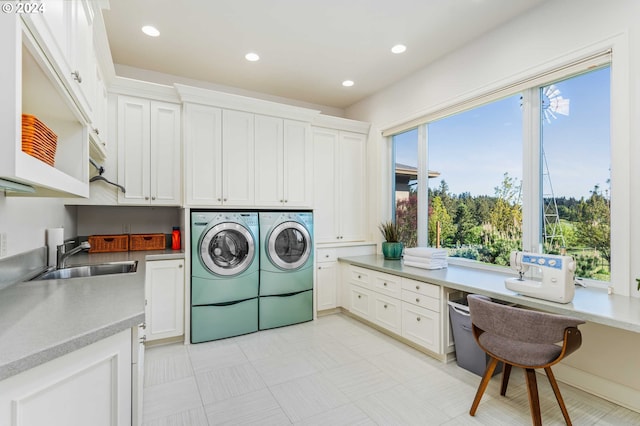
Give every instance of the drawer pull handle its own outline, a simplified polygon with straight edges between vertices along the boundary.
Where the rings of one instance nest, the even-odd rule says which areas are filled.
[[[416,298],[416,302],[419,303],[420,301],[420,299],[418,298]]]
[[[382,284],[386,287],[387,285],[386,281],[385,283]]]
[[[320,270],[323,268],[320,266],[317,268]]]
[[[419,290],[420,288],[420,286],[418,285],[416,285],[416,290]]]
[[[327,253],[325,256],[325,258],[329,258],[330,257]]]
[[[385,303],[384,308],[387,309],[387,305]]]
[[[359,300],[361,297],[361,295],[358,295]]]
[[[358,279],[361,279],[361,275],[358,275]]]
[[[418,317],[416,319],[418,322],[422,320],[420,319],[422,318]]]

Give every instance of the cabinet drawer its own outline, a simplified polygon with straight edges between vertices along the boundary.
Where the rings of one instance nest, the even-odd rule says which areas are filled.
[[[337,259],[337,253],[335,249],[330,249],[326,248],[328,249],[317,249],[316,254],[316,261],[319,262],[325,262],[336,261]]]
[[[371,276],[373,271],[362,268],[351,266],[349,270],[349,276],[350,282],[360,284],[366,287],[370,286],[371,280]]]
[[[402,336],[407,339],[436,353],[440,354],[440,324],[439,313],[434,312],[402,301]]]
[[[440,302],[438,299],[434,298],[418,293],[404,289],[402,289],[402,301],[413,304],[430,310],[436,312],[440,312]]]
[[[384,328],[389,330],[397,334],[401,334],[401,320],[402,310],[401,300],[374,293],[372,294],[373,302],[371,309],[372,321]]]
[[[397,276],[379,272],[373,272],[372,281],[372,289],[379,292],[393,297],[400,298],[401,292],[401,278]]]
[[[402,281],[402,288],[407,290],[425,295],[433,298],[440,299],[440,286],[435,285],[411,279],[403,278]]]
[[[370,293],[364,289],[356,285],[350,285],[350,301],[349,308],[350,312],[366,319],[370,319],[369,305]]]

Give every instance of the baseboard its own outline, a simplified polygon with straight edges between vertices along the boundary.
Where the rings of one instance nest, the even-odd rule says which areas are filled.
[[[563,364],[557,364],[553,366],[554,374],[557,380],[575,387],[619,405],[629,409],[640,413],[640,391],[611,381],[576,368]]]

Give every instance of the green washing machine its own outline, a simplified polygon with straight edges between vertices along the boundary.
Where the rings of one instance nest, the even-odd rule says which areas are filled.
[[[311,212],[259,212],[260,232],[260,276],[259,309],[259,326],[260,330],[285,326],[313,320],[313,217]]]
[[[191,270],[191,343],[197,343],[225,338],[258,331],[259,261],[259,225],[258,214],[254,212],[192,211],[191,218],[192,253]]]

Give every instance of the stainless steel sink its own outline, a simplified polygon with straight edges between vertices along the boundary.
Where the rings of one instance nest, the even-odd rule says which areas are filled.
[[[114,262],[99,264],[69,267],[47,271],[32,279],[34,280],[69,279],[69,278],[88,277],[136,272],[138,261],[126,261],[122,262]]]

